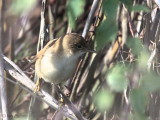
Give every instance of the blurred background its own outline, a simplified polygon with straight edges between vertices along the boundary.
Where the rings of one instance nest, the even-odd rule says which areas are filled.
[[[93,1],[97,1],[97,0],[5,0],[1,0],[0,5],[2,12],[1,25],[2,23],[2,49],[4,54],[18,65],[23,71],[27,75],[33,80],[34,78],[34,64],[30,66],[30,60],[32,56],[36,55],[37,51],[37,46],[43,47],[49,40],[60,37],[68,32],[75,32],[80,34],[84,34],[84,27],[86,22],[90,21],[91,25],[85,37],[88,44],[97,50],[97,54],[87,54],[81,58],[80,62],[73,78],[70,79],[63,87],[63,91],[81,112],[84,117],[91,120],[160,120],[160,96],[159,92],[160,88],[159,66],[160,56],[160,19],[159,0],[98,0],[96,9],[91,20],[86,20],[90,13]],[[9,111],[9,116],[14,120],[26,120],[28,115],[34,120],[44,120],[48,119],[57,120],[67,119],[43,102],[37,99],[37,100],[32,110],[29,110],[29,106],[31,99],[31,95],[20,87],[6,80],[7,90],[7,103]],[[40,29],[43,29],[44,37],[41,43],[37,42],[40,40]],[[13,79],[7,72],[5,74],[6,78]]]

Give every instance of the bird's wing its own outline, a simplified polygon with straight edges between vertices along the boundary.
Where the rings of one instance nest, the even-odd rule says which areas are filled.
[[[56,39],[52,40],[50,40],[45,46],[45,47],[38,52],[36,56],[35,60],[40,58],[44,56],[43,55],[47,49],[53,45],[53,43],[54,45],[57,40],[58,39]]]

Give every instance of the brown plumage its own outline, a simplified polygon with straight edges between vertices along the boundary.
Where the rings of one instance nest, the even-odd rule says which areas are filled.
[[[86,42],[83,37],[75,33],[69,33],[64,36],[59,38],[56,40],[52,40],[49,42],[47,44],[36,56],[35,70],[39,78],[43,78],[45,82],[53,83],[57,84],[68,79],[69,78],[74,74],[77,64],[81,55],[87,52],[94,52],[93,50],[89,49]]]

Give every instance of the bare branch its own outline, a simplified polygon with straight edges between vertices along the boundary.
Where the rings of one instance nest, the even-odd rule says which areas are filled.
[[[46,0],[42,0],[41,16],[40,27],[39,36],[37,48],[37,54],[39,51],[40,50],[43,48],[43,44],[45,36],[45,10]],[[29,120],[31,116],[34,116],[32,114],[34,110],[35,109],[33,109],[35,104],[36,98],[34,97],[32,97],[30,102],[28,115],[27,120]],[[35,82],[37,80],[37,76],[35,73],[34,80]]]
[[[44,13],[45,15],[45,10],[46,0],[42,0],[42,6],[41,13],[41,17],[40,30],[38,43],[37,50],[37,52],[41,49],[43,48],[43,43],[45,36],[45,18]],[[40,45],[41,45],[41,46],[40,47]]]
[[[2,16],[3,18],[2,13],[2,5],[3,5],[1,0],[0,13],[0,77],[1,75],[0,80],[0,95],[1,105],[2,109],[1,107],[2,111],[2,118],[3,120],[7,120],[9,119],[8,116],[7,101],[6,84],[4,78],[4,62],[2,58],[2,39],[3,25],[2,20],[3,20]]]
[[[31,93],[31,95],[39,98],[46,103],[51,107],[55,109],[55,110],[59,110],[63,115],[73,120],[77,120],[77,118],[75,116],[74,112],[71,110],[70,110],[68,106],[60,106],[58,105],[58,101],[55,99],[50,95],[42,89],[41,90],[41,91],[36,94],[33,93],[35,86],[35,85],[23,72],[19,67],[6,57],[3,54],[3,58],[5,61],[5,69],[12,77],[16,79],[19,84],[18,85],[26,91]]]
[[[83,31],[82,36],[85,38],[89,30],[91,22],[92,22],[93,18],[94,15],[96,10],[97,10],[98,5],[100,1],[101,0],[94,0],[92,5],[91,10],[88,16],[85,26]]]

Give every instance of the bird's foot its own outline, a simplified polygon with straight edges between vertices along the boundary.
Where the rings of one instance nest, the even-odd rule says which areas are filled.
[[[62,95],[60,95],[59,104],[59,106],[63,106],[65,103],[64,99],[63,99]]]
[[[41,88],[41,85],[40,80],[39,78],[36,82],[34,90],[34,93],[39,92]]]

